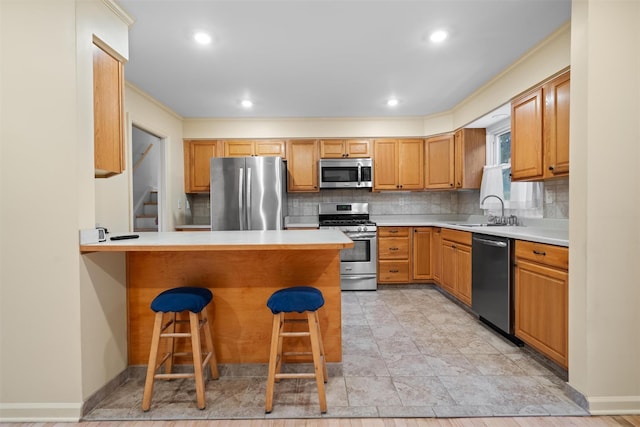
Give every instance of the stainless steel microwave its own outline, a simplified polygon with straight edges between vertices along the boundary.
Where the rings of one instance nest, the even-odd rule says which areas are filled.
[[[373,163],[371,158],[350,158],[348,159],[320,159],[318,168],[319,172],[319,182],[320,188],[371,188],[373,185]]]

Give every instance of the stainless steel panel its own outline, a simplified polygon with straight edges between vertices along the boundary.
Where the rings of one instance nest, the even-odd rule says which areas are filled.
[[[211,218],[212,230],[280,230],[284,228],[284,219],[287,213],[286,174],[286,165],[280,157],[247,157],[243,158],[211,158]]]
[[[211,165],[211,187],[210,191],[211,223],[213,231],[230,230],[242,230],[246,228],[245,224],[246,220],[244,208],[243,188],[244,188],[244,158],[212,158],[210,163]]]
[[[482,318],[510,335],[513,331],[512,312],[511,254],[510,239],[487,235],[481,235],[474,233],[472,241],[472,310]]]
[[[248,157],[246,163],[247,225],[248,230],[280,230],[284,228],[284,218],[286,214],[287,199],[286,186],[286,166],[280,157]]]
[[[359,276],[355,276],[341,275],[341,290],[377,290],[377,279],[375,275],[373,276],[365,275]]]

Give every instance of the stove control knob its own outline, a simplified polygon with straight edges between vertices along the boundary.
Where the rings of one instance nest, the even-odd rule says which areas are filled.
[[[358,229],[358,231],[362,232],[366,232],[367,231],[367,227],[365,226],[360,226]]]

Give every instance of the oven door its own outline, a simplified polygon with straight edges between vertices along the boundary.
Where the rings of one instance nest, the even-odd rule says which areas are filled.
[[[375,232],[344,232],[354,243],[354,248],[343,249],[340,256],[341,262],[340,267],[341,271],[341,275],[376,275],[376,268],[377,244]]]

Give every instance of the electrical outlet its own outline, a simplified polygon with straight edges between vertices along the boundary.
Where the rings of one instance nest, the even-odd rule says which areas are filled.
[[[547,204],[552,204],[554,201],[554,195],[552,190],[545,188],[544,193],[544,203]]]

